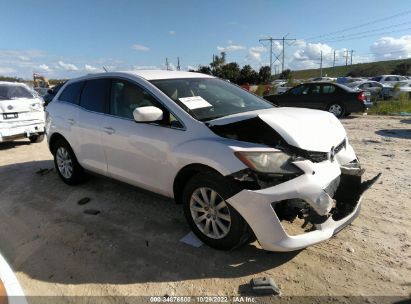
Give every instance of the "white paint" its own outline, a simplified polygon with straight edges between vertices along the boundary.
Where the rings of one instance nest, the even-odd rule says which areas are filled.
[[[13,271],[6,261],[2,255],[0,255],[0,279],[3,283],[8,297],[8,304],[27,304],[27,302],[23,291]]]

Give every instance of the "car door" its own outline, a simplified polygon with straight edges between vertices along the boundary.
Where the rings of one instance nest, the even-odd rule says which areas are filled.
[[[308,93],[310,88],[308,84],[302,84],[297,86],[278,96],[278,103],[280,106],[297,107],[305,107],[306,102],[308,98]]]
[[[105,131],[103,138],[104,150],[107,158],[108,170],[108,176],[164,195],[169,195],[170,184],[176,171],[170,161],[174,147],[174,143],[180,142],[184,134],[183,125],[148,91],[136,83],[123,79],[113,79],[111,85],[111,94],[109,110],[109,115],[104,118],[103,127]],[[155,106],[163,110],[163,121],[149,123],[137,123],[133,117],[133,109],[145,106]]]
[[[110,88],[110,78],[98,78],[87,80],[83,88],[80,99],[80,109],[78,117],[78,139],[79,149],[76,155],[81,165],[87,169],[100,174],[107,175],[107,165],[104,150],[102,144],[102,136],[104,129],[102,128],[105,116],[108,110],[108,103]]]

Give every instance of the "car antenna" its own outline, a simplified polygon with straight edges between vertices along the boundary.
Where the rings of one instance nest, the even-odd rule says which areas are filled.
[[[107,72],[109,71],[107,69],[104,65],[103,67],[104,71]]]

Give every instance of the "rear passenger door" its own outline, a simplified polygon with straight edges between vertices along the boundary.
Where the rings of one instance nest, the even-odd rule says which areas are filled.
[[[328,105],[341,101],[341,93],[339,89],[335,85],[331,84],[324,84],[322,85],[321,96],[321,102],[318,106],[318,109],[322,109],[323,110],[328,108]]]
[[[102,135],[104,118],[108,110],[108,101],[110,89],[110,78],[88,79],[83,88],[80,99],[80,109],[78,119],[78,134],[79,150],[77,153],[77,157],[82,166],[97,173],[105,175],[107,174],[107,165],[104,150],[102,146]]]

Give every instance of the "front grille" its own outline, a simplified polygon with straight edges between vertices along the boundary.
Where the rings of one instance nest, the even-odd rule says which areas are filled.
[[[294,151],[297,155],[316,163],[322,162],[327,160],[331,157],[329,152],[325,152],[309,151],[297,148],[292,149],[294,150]],[[343,141],[334,148],[335,154],[339,153],[342,149],[346,147],[346,140],[344,139]],[[331,152],[331,147],[330,150]]]

